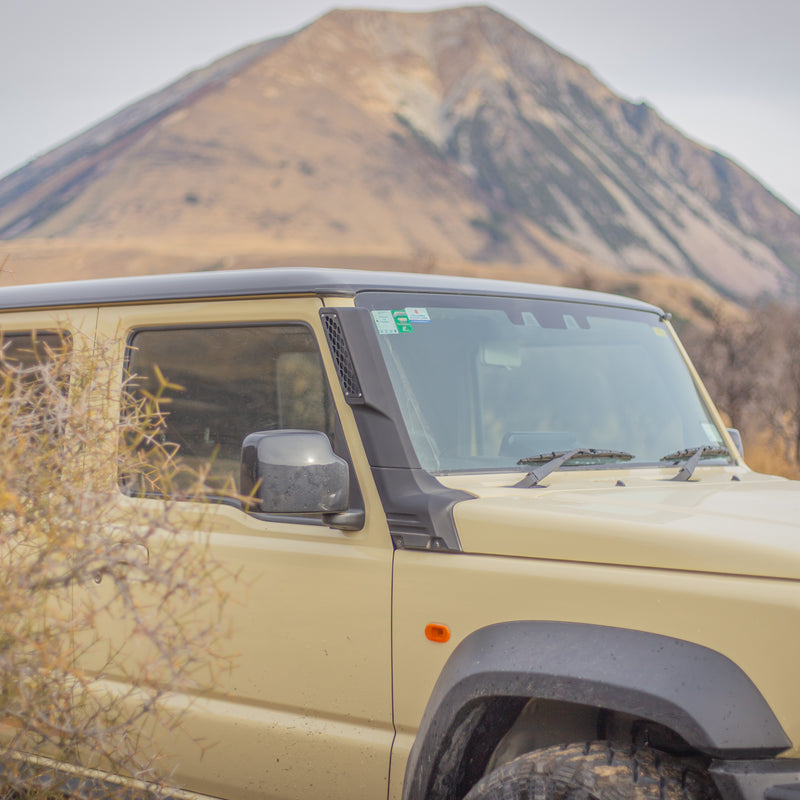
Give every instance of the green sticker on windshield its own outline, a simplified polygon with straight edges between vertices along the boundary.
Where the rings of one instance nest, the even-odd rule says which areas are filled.
[[[373,310],[371,314],[376,327],[377,332],[381,335],[385,335],[401,333],[412,333],[414,329],[410,323],[409,318],[405,310]]]
[[[404,310],[393,310],[391,313],[399,333],[408,333],[413,332],[413,327],[410,323],[408,313]]]

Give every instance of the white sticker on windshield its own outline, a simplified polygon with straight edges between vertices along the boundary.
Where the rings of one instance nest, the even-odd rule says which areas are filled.
[[[378,334],[382,335],[391,334],[398,334],[399,332],[395,319],[391,310],[374,310],[371,312]]]
[[[712,423],[702,420],[701,425],[709,440],[717,444],[722,444],[722,438],[716,427]]]
[[[425,308],[414,308],[406,307],[405,312],[409,322],[418,323],[428,323],[431,321],[428,313]]]

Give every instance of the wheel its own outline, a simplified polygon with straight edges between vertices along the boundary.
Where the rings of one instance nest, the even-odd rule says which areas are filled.
[[[524,754],[486,775],[472,787],[464,800],[719,800],[717,789],[698,760],[679,758],[648,748],[617,747],[607,742],[593,742],[586,744],[573,744],[550,747]]]

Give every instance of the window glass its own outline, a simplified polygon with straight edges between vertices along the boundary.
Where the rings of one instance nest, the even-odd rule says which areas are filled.
[[[24,370],[29,370],[49,361],[56,357],[69,351],[71,342],[68,334],[52,331],[29,331],[16,333],[6,333],[2,334],[3,361],[7,366]]]
[[[53,331],[29,331],[25,332],[3,333],[0,342],[2,353],[0,360],[0,367],[8,378],[17,383],[22,392],[33,386],[34,393],[28,397],[32,402],[35,395],[40,401],[43,395],[53,401],[57,395],[49,395],[45,392],[43,382],[47,383],[65,398],[69,392],[71,338],[68,333]]]
[[[155,395],[161,391],[161,410],[165,413],[166,423],[162,436],[164,442],[175,445],[183,461],[191,467],[198,468],[210,463],[209,483],[223,494],[227,485],[238,491],[242,441],[251,432],[294,428],[323,431],[334,441],[333,407],[316,342],[311,331],[302,324],[147,330],[137,331],[130,341],[129,367],[134,398],[144,392]],[[159,372],[168,385],[163,389]]]
[[[722,439],[664,322],[653,312],[584,303],[504,297],[362,293],[356,302],[367,307],[412,442],[423,467],[433,472],[490,469],[528,469],[519,459],[578,448],[625,451],[634,457],[630,465],[659,463],[664,456],[679,450],[720,444]]]
[[[67,405],[70,383],[70,355],[72,342],[69,334],[55,331],[34,331],[23,332],[3,332],[0,341],[0,366],[4,411],[13,418],[10,436],[27,437],[30,445],[42,451],[63,440],[65,426],[72,412]]]

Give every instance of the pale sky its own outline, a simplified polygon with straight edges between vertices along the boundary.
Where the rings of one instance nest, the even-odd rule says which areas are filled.
[[[497,0],[491,5],[588,67],[614,90],[630,100],[645,100],[685,134],[733,158],[763,181],[774,192],[800,211],[800,169],[795,151],[800,125],[800,45],[800,0],[576,0]],[[320,0],[19,0],[0,1],[0,177],[134,101],[241,46],[295,30],[334,7]],[[442,5],[418,0],[378,1],[368,7],[427,11]]]

